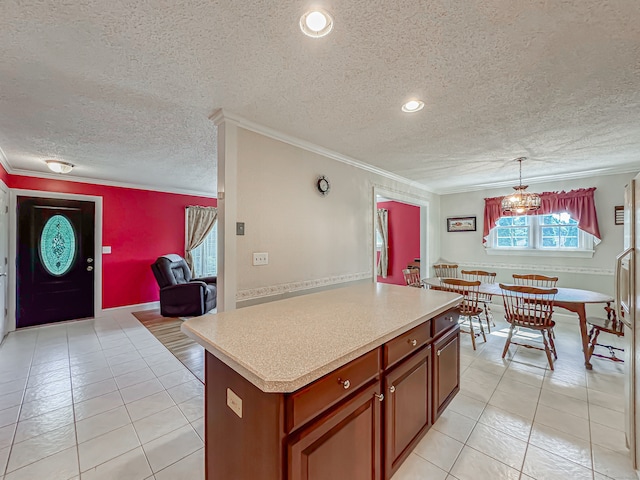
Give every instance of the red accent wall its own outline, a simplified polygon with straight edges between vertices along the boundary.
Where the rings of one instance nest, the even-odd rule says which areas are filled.
[[[8,179],[5,183],[11,188],[99,196],[103,197],[103,245],[112,247],[112,254],[103,254],[103,309],[155,301],[159,299],[158,287],[149,265],[159,256],[168,253],[184,254],[184,243],[185,207],[189,205],[216,206],[218,199],[143,190],[15,175],[7,175]]]
[[[379,202],[376,207],[388,209],[389,259],[389,267],[387,279],[377,276],[378,282],[405,285],[404,277],[401,270],[408,268],[406,266],[420,256],[420,207],[397,202],[389,201],[391,202]]]

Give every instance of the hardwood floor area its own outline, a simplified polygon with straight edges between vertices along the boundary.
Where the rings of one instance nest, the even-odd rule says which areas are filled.
[[[180,327],[183,321],[177,318],[161,317],[159,309],[136,312],[132,313],[160,342],[202,382],[204,383],[204,348],[181,332]]]

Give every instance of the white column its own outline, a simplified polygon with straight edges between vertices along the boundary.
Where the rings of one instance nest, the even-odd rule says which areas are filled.
[[[237,148],[237,124],[225,117],[223,111],[219,110],[210,118],[217,126],[217,145],[218,225],[217,261],[218,291],[217,308],[218,312],[236,310],[237,279],[237,247],[236,243],[237,199],[237,165],[238,161]]]

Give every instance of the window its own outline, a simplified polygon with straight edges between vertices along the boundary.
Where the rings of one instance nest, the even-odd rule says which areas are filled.
[[[578,229],[578,222],[570,217],[569,213],[558,213],[556,214],[538,215],[511,217],[501,217],[498,221],[496,227],[491,230],[489,239],[491,248],[486,251],[490,254],[508,254],[508,252],[548,254],[570,254],[575,253],[582,254],[586,252],[592,255],[593,251],[593,236]]]
[[[217,275],[217,221],[210,232],[201,245],[200,245],[191,251],[194,264],[194,277],[214,276]]]

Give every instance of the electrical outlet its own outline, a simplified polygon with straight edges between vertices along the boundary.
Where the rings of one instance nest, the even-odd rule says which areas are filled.
[[[266,252],[254,252],[253,255],[253,265],[256,266],[263,265],[267,265],[268,263],[268,253]]]

